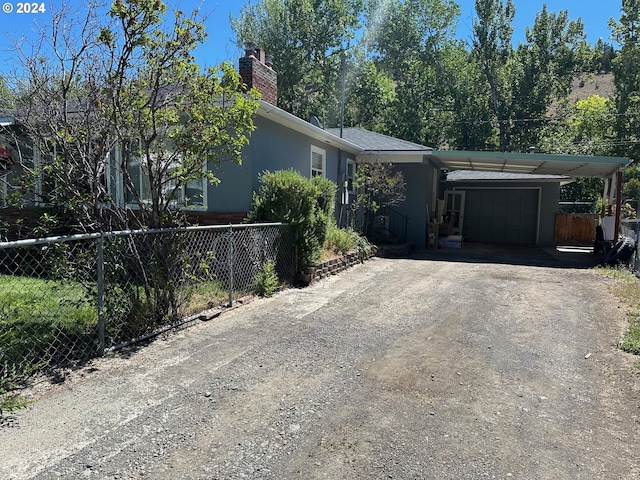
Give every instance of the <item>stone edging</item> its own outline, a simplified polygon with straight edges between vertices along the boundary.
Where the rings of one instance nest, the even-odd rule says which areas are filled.
[[[299,273],[297,276],[297,281],[303,285],[309,285],[316,281],[338,273],[358,263],[362,263],[373,256],[375,256],[375,249],[372,249],[372,251],[368,257],[361,258],[357,252],[350,252],[339,257],[330,259],[320,263],[313,267],[309,268],[303,273]]]

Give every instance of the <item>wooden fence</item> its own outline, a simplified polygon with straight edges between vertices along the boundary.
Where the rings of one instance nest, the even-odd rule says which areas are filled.
[[[556,245],[579,245],[592,246],[594,241],[599,218],[598,214],[566,214],[560,213],[556,215],[555,230],[555,239]]]

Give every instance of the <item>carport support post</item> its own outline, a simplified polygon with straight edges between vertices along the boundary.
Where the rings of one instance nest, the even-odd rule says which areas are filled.
[[[620,228],[621,213],[622,195],[622,182],[623,170],[621,169],[617,172],[616,195],[615,223],[614,238],[614,242],[617,242]]]

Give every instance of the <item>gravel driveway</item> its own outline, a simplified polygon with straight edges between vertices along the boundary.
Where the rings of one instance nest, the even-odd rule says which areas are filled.
[[[408,259],[374,259],[311,287],[285,291],[272,298],[256,300],[206,323],[198,323],[131,352],[97,360],[59,385],[38,385],[33,392],[37,402],[0,431],[0,478],[199,479],[640,479],[638,452],[640,438],[638,360],[614,348],[625,328],[624,310],[606,288],[609,280],[589,269],[567,268],[543,252],[496,257],[493,264],[472,256],[463,261],[446,261],[446,255],[438,251]]]

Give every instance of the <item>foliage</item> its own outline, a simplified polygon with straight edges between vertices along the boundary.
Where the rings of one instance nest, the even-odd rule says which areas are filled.
[[[512,22],[515,15],[515,6],[511,0],[505,3],[501,0],[476,0],[476,10],[477,18],[474,18],[473,29],[473,43],[472,52],[483,74],[483,78],[488,86],[490,95],[490,103],[499,131],[499,148],[504,151],[509,148],[509,117],[511,117],[512,89],[513,82],[510,73],[514,66],[514,55],[511,45],[513,31]]]
[[[512,71],[513,104],[511,110],[515,120],[510,132],[512,149],[524,151],[531,145],[539,145],[541,127],[551,105],[558,99],[565,99],[570,94],[573,77],[584,69],[588,50],[581,20],[569,21],[567,9],[556,13],[548,12],[545,4],[541,11],[537,14],[532,28],[526,30],[526,44],[520,44],[516,52],[517,69]]]
[[[640,27],[640,3],[636,0],[622,0],[621,15],[619,21],[611,19],[609,25],[612,32],[612,38],[621,46],[616,58],[612,61],[615,86],[615,108],[616,118],[615,129],[618,140],[617,153],[633,158],[640,158],[640,142],[638,142],[638,133],[640,129],[640,117],[637,113],[640,109],[640,70],[638,66],[640,62],[640,45],[637,32]]]
[[[4,423],[6,419],[5,413],[11,414],[18,410],[26,408],[29,404],[16,390],[20,389],[25,384],[25,379],[28,375],[28,371],[22,371],[14,364],[5,363],[0,366],[0,426]],[[0,341],[4,341],[2,336],[0,336]]]
[[[596,201],[601,198],[602,186],[602,179],[596,178],[576,178],[573,182],[567,185],[561,186],[561,194],[560,201],[577,202],[591,202],[595,205]]]
[[[85,288],[76,282],[66,281],[61,282],[34,278],[11,276],[0,276],[0,293],[3,309],[0,313],[0,335],[3,339],[3,345],[0,349],[0,364],[7,362],[31,365],[39,362],[46,357],[51,344],[57,336],[62,335],[70,339],[77,338],[94,331],[97,325],[97,311],[94,301],[90,300]]]
[[[393,80],[385,71],[380,71],[372,61],[366,60],[355,76],[345,108],[345,124],[364,128],[372,131],[383,132],[387,129],[387,120],[392,112],[396,94]]]
[[[629,322],[629,327],[623,338],[618,346],[621,350],[640,356],[640,282],[636,276],[630,271],[622,269],[612,269],[608,268],[600,270],[604,274],[615,279],[615,283],[610,288],[615,295],[628,305],[627,317]]]
[[[327,1],[301,0],[260,0],[242,7],[239,17],[231,19],[231,25],[237,37],[238,45],[255,44],[273,58],[273,67],[278,73],[278,106],[298,117],[308,119],[313,115],[324,118],[331,114],[335,122],[337,115],[337,86],[341,68],[340,54],[353,38],[360,27],[360,17],[365,0]]]
[[[225,160],[241,162],[241,151],[254,127],[252,118],[258,106],[256,91],[242,92],[240,77],[228,63],[214,69],[201,70],[192,53],[207,37],[196,10],[189,17],[177,10],[168,19],[166,4],[158,0],[115,0],[107,17],[98,14],[99,5],[90,2],[82,15],[68,9],[59,11],[34,52],[17,47],[21,62],[13,78],[22,79],[11,87],[19,131],[8,132],[16,146],[23,177],[16,189],[48,207],[36,232],[41,235],[116,230],[132,227],[161,227],[179,225],[184,221],[181,209],[199,203],[204,188],[218,181],[211,169],[212,165]],[[121,276],[108,283],[110,308],[127,321],[128,335],[140,334],[175,317],[184,299],[175,279],[182,265],[181,246],[172,241],[160,242],[150,254],[146,246],[129,240],[121,242],[127,261],[115,264]],[[115,251],[109,260],[121,259]],[[119,336],[115,330],[106,334]]]
[[[623,186],[623,199],[627,199],[640,200],[640,165],[632,164],[625,171],[625,180]]]
[[[622,214],[622,218],[627,219],[636,219],[636,210],[632,207],[630,203],[623,203],[621,207]]]
[[[392,164],[377,162],[359,164],[357,169],[355,185],[359,193],[351,208],[356,212],[360,211],[363,219],[361,230],[364,235],[370,237],[372,233],[374,215],[382,208],[399,204],[405,199],[404,191],[405,183],[402,172],[394,169]]]
[[[11,412],[24,407],[28,404],[14,391],[24,386],[26,380],[31,373],[46,364],[51,354],[50,349],[56,339],[62,336],[72,345],[80,338],[88,334],[95,336],[97,321],[96,307],[87,297],[85,288],[78,283],[66,281],[62,282],[15,276],[2,275],[0,279],[0,296],[2,308],[0,312],[0,424],[3,419],[3,412]]]
[[[325,242],[324,248],[336,254],[344,254],[352,251],[355,247],[354,238],[352,234],[353,230],[339,228],[334,224],[329,228]]]
[[[444,64],[443,51],[452,41],[460,8],[455,2],[448,0],[422,0],[407,2],[393,0],[388,2],[371,2],[367,12],[367,31],[364,36],[364,49],[373,60],[379,74],[372,88],[365,90],[359,89],[359,105],[379,105],[381,99],[376,97],[380,88],[394,87],[394,91],[385,92],[385,102],[391,100],[388,110],[378,112],[382,121],[378,126],[378,131],[411,141],[427,145],[437,145],[444,141],[442,128],[452,120],[447,106],[451,101],[451,91],[448,85],[439,78]],[[356,86],[364,84],[361,78]]]
[[[279,281],[275,268],[275,262],[271,260],[263,263],[256,275],[255,282],[255,289],[259,296],[264,297],[271,297],[278,287]]]
[[[29,188],[37,200],[50,206],[67,229],[83,232],[124,228],[135,217],[141,226],[157,227],[181,222],[175,208],[199,201],[186,195],[191,186],[217,182],[209,165],[224,160],[240,161],[240,151],[253,127],[252,116],[257,108],[255,91],[246,96],[241,94],[239,76],[229,64],[202,72],[191,52],[207,38],[196,11],[189,17],[175,10],[172,20],[167,18],[167,5],[157,0],[117,0],[112,4],[108,17],[99,16],[96,3],[87,5],[84,18],[75,11],[63,10],[54,16],[50,30],[45,32],[35,51],[25,50],[19,45],[20,65],[14,76],[23,80],[11,86],[16,107],[15,116],[25,134],[42,154],[40,162],[35,162],[27,144],[23,145],[20,163],[26,175],[21,188]],[[108,185],[119,176],[124,184],[124,192],[117,192]],[[125,202],[138,205],[138,214],[133,216],[123,208]],[[36,189],[36,179],[43,179]]]
[[[439,82],[449,87],[451,107],[453,111],[451,120],[445,131],[447,147],[463,150],[494,150],[498,145],[498,136],[492,120],[492,110],[489,91],[484,83],[478,80],[484,76],[478,62],[473,61],[473,54],[467,50],[461,41],[444,48],[442,55],[441,73],[444,78]]]
[[[260,176],[260,189],[254,193],[250,210],[247,219],[256,222],[282,222],[291,225],[296,236],[297,255],[298,269],[301,271],[310,266],[319,259],[321,250],[333,212],[337,187],[332,181],[319,177],[309,180],[292,170],[271,172],[265,171]]]
[[[319,193],[317,196],[317,206],[313,223],[314,234],[320,246],[324,244],[328,230],[335,221],[334,219],[337,185],[329,179],[320,176],[316,176],[311,179],[311,184],[316,187]]]
[[[344,254],[356,251],[361,259],[367,258],[371,252],[372,246],[367,239],[351,228],[345,229],[338,228],[334,222],[329,229],[324,245],[324,249],[335,254]]]
[[[263,0],[244,8],[233,24],[239,42],[256,43],[273,56],[274,67],[279,74],[280,106],[304,119],[316,114],[329,126],[337,125],[342,57],[346,62],[345,126],[357,126],[436,148],[517,151],[527,151],[531,145],[544,152],[563,149],[568,153],[601,154],[611,142],[611,117],[596,119],[604,127],[593,137],[572,123],[576,115],[566,99],[574,76],[607,71],[614,62],[621,62],[612,46],[601,41],[592,47],[586,43],[582,21],[570,19],[566,10],[551,12],[543,5],[532,26],[525,31],[525,41],[514,49],[512,21],[516,13],[513,0],[477,0],[470,43],[456,35],[460,6],[452,0],[379,0],[339,2],[313,2],[309,0]],[[327,18],[343,30],[328,28]]]

